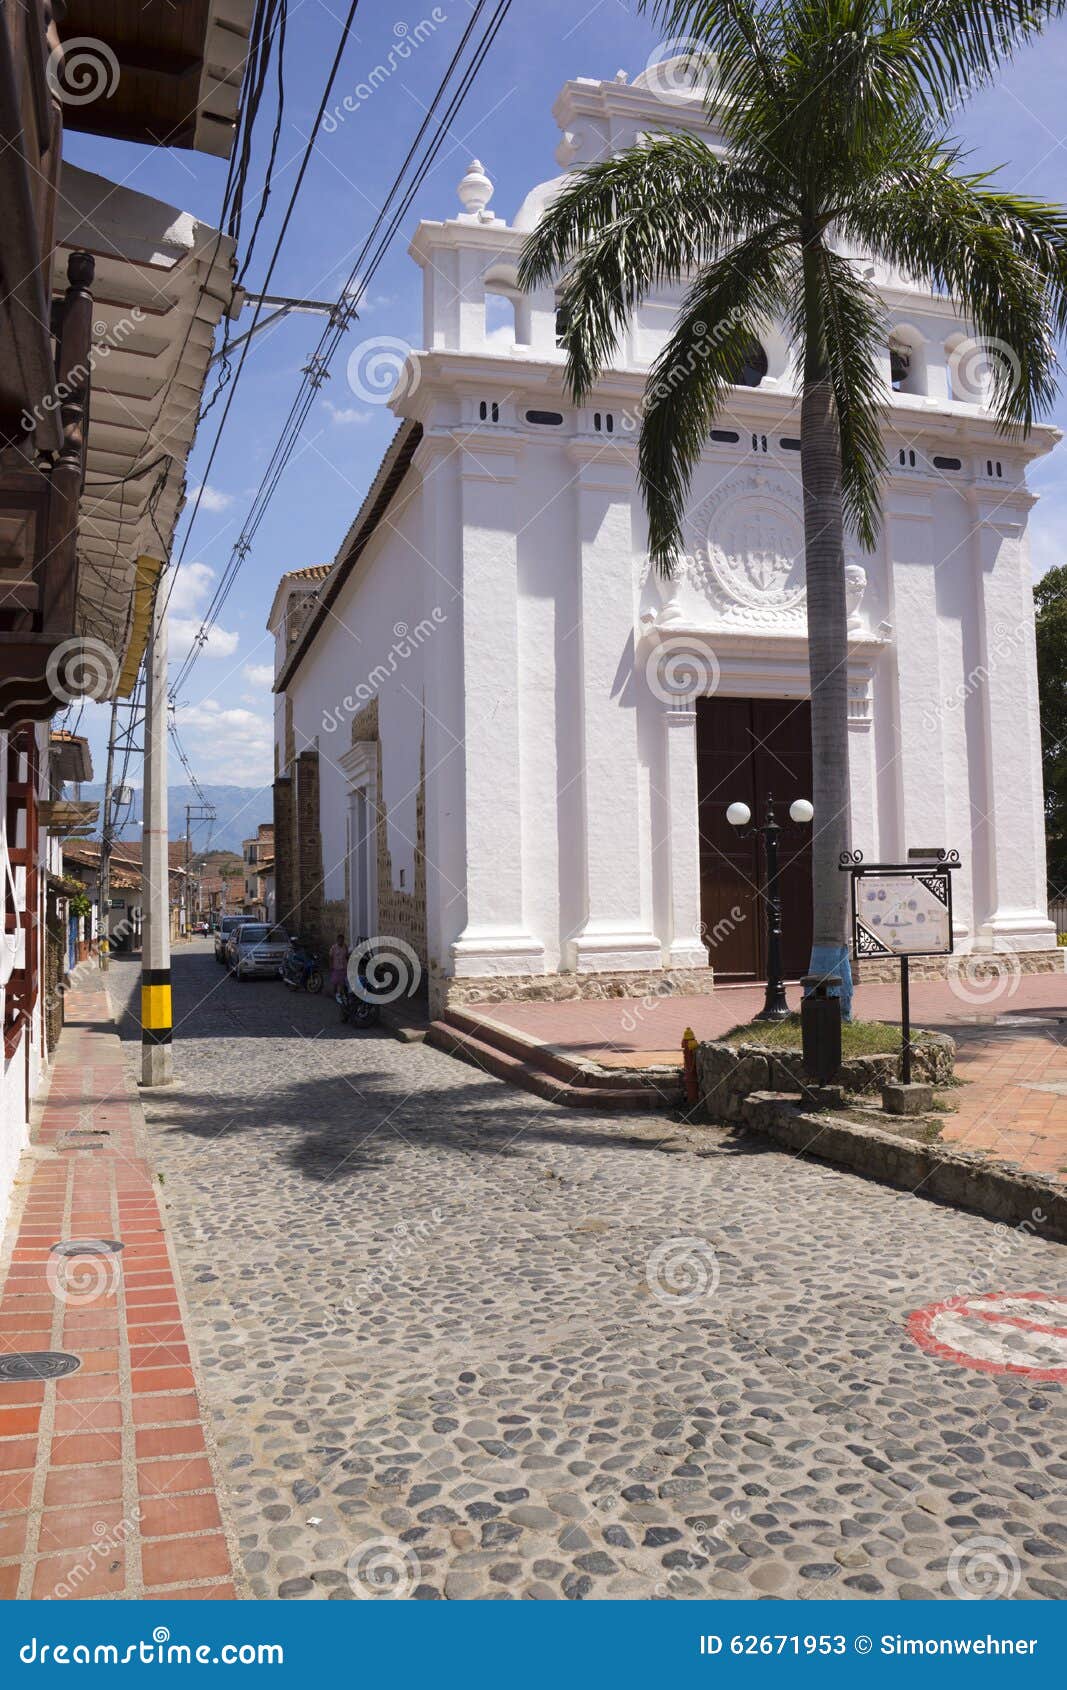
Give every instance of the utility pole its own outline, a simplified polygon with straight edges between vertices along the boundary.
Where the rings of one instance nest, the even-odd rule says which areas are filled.
[[[183,892],[183,900],[186,911],[185,927],[187,933],[192,924],[193,912],[191,906],[191,820],[213,822],[218,818],[213,804],[201,802],[185,805],[186,820],[184,861],[185,865],[185,888]],[[198,877],[197,912],[199,914],[199,875]]]
[[[103,816],[98,891],[98,961],[100,969],[105,972],[109,970],[110,930],[110,864],[113,829],[112,818],[112,803],[114,758],[118,705],[117,700],[112,700],[103,801]]]
[[[155,591],[147,665],[144,766],[142,867],[146,900],[143,922],[141,1011],[142,1033],[142,1085],[155,1086],[171,1083],[173,1072],[169,905],[168,801],[167,776],[167,699],[168,635],[166,613],[165,575],[161,575]]]

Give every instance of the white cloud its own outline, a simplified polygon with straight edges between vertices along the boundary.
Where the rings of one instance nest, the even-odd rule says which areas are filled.
[[[259,782],[267,783],[273,778],[273,727],[270,719],[255,711],[239,707],[225,707],[208,697],[198,704],[179,707],[176,714],[176,725],[200,780],[218,784],[250,785]]]
[[[173,579],[169,599],[169,608],[172,614],[190,613],[199,608],[206,599],[211,585],[215,578],[215,572],[203,562],[196,561],[181,565]]]
[[[221,512],[228,508],[233,502],[233,496],[212,487],[208,484],[203,484],[191,490],[190,503],[194,503],[199,499],[201,509],[211,512]]]
[[[242,674],[257,687],[271,687],[274,680],[274,666],[270,664],[245,663]]]
[[[171,616],[169,620],[169,657],[171,661],[184,659],[192,650],[202,625],[200,619],[193,617],[177,617]],[[225,658],[233,656],[237,650],[240,637],[238,633],[215,625],[208,629],[201,655],[207,658]]]
[[[169,602],[169,655],[172,662],[182,660],[191,652],[202,624],[202,616],[209,600],[212,585],[216,578],[215,571],[203,562],[195,561],[181,566],[174,579]],[[202,655],[211,658],[225,658],[233,655],[239,646],[239,633],[214,625],[208,632]]]
[[[365,425],[371,421],[373,413],[368,410],[363,410],[353,407],[339,407],[329,400],[325,400],[325,406],[335,424],[339,426],[355,425]]]

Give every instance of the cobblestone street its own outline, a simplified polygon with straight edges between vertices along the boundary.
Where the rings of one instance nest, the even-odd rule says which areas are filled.
[[[763,1146],[754,1137],[657,1118],[570,1112],[510,1088],[430,1048],[340,1026],[330,999],[289,994],[279,983],[233,984],[202,941],[175,950],[175,1087],[145,1095],[150,1155],[180,1274],[204,1419],[217,1447],[224,1522],[232,1533],[239,1594],[340,1599],[397,1592],[425,1599],[778,1596],[1067,1598],[1067,1445],[1063,1384],[970,1369],[928,1353],[907,1332],[909,1313],[963,1291],[1067,1291],[1062,1248]],[[115,1006],[134,1001],[138,966],[118,960],[109,978]],[[139,1025],[128,1013],[121,1029],[130,1070],[140,1069]]]

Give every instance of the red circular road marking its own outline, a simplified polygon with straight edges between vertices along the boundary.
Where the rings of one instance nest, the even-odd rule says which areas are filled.
[[[1035,1381],[1067,1382],[1067,1295],[1030,1291],[999,1291],[953,1298],[924,1307],[909,1314],[906,1325],[911,1336],[926,1351],[956,1364],[989,1373],[1021,1375]]]

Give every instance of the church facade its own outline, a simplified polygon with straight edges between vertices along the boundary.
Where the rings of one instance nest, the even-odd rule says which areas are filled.
[[[270,616],[276,643],[275,833],[278,918],[321,939],[336,931],[401,939],[429,979],[433,1004],[492,997],[634,994],[762,977],[764,937],[756,844],[727,823],[727,805],[743,801],[760,820],[770,793],[782,821],[793,798],[810,796],[811,761],[798,398],[786,330],[768,333],[708,440],[693,482],[682,564],[669,584],[650,571],[635,462],[645,376],[671,329],[680,291],[649,298],[631,323],[616,364],[580,408],[565,395],[554,290],[522,296],[515,285],[520,248],[563,177],[536,186],[509,222],[492,209],[492,183],[477,161],[459,184],[459,214],[418,226],[410,250],[424,277],[423,345],[400,356],[388,336],[356,348],[349,377],[365,397],[391,359],[398,431],[333,564],[283,577]],[[977,346],[951,304],[857,255],[887,303],[884,519],[875,553],[849,550],[849,738],[852,844],[871,860],[904,860],[909,849],[958,849],[953,911],[957,951],[1012,953],[1023,969],[1063,968],[1047,913],[1040,744],[1029,550],[1027,464],[1056,444],[1056,430],[1038,426],[1024,442],[997,434],[987,404],[990,348]],[[708,132],[699,96],[662,98],[641,80],[570,81],[555,104],[562,172],[666,126]],[[804,972],[810,940],[810,828],[786,826],[783,880],[786,972]]]

